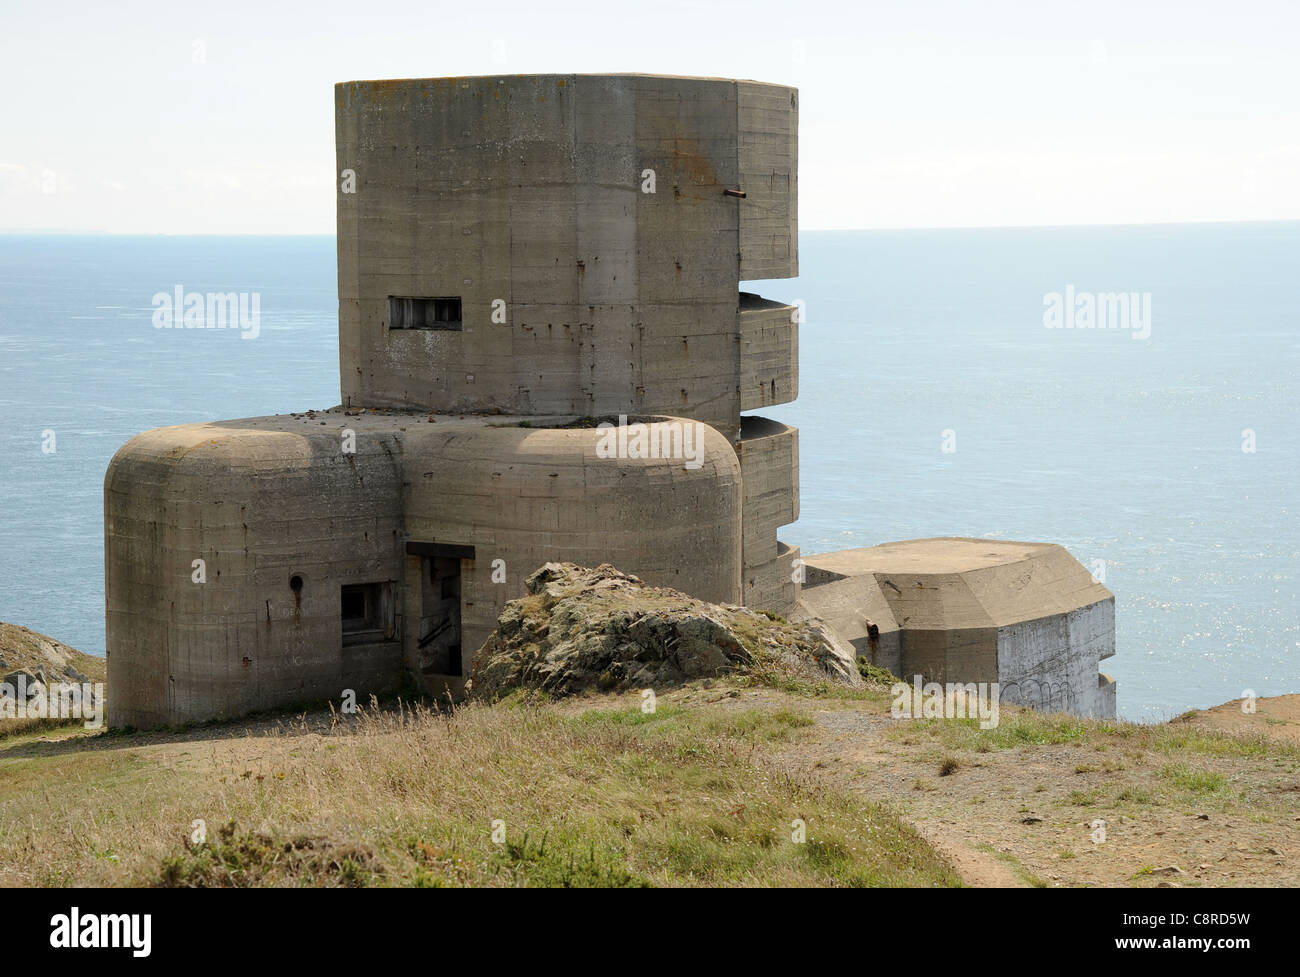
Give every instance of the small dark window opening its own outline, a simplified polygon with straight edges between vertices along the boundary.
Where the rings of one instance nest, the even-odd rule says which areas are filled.
[[[341,622],[344,645],[392,640],[395,626],[391,583],[370,583],[372,584],[344,585],[341,589]]]
[[[295,593],[300,593],[303,587],[303,581],[301,575],[293,575],[290,579],[289,583],[291,590]]]
[[[389,329],[416,329],[462,331],[462,301],[460,297],[441,297],[421,298],[389,296]]]

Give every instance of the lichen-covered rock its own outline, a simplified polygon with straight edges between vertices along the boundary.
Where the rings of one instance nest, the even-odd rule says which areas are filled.
[[[646,586],[641,580],[607,565],[591,569],[568,563],[546,563],[526,580],[529,596],[509,602],[499,619],[497,628],[476,655],[470,695],[491,699],[517,689],[534,689],[558,697],[591,690],[618,691],[635,688],[664,689],[690,681],[761,667],[806,680],[827,679],[850,685],[862,684],[852,654],[818,621],[792,625],[739,606],[708,604],[671,589]]]

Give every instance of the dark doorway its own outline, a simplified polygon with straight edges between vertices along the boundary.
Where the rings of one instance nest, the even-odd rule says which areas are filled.
[[[422,602],[418,643],[418,667],[423,674],[460,676],[462,672],[461,625],[461,562],[459,558],[438,556],[422,556]]]

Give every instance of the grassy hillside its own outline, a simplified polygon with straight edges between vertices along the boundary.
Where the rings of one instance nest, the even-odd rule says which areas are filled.
[[[781,765],[777,750],[814,724],[804,705],[748,707],[733,697],[704,708],[665,702],[652,714],[603,698],[576,706],[470,705],[452,715],[397,709],[344,720],[322,714],[249,726],[206,727],[177,735],[61,733],[39,740],[30,735],[0,743],[0,884],[338,885],[952,885],[958,878],[916,833],[887,810],[837,789],[826,790]],[[192,844],[192,824],[206,821],[207,843]],[[793,841],[797,819],[806,824],[806,840]],[[494,820],[504,826],[504,844],[493,842]]]
[[[758,687],[744,676],[696,683],[661,696],[653,715],[641,712],[639,695],[592,695],[560,702],[472,704],[452,714],[393,708],[353,718],[317,713],[159,733],[110,734],[72,728],[0,738],[0,884],[267,885],[1137,885],[1296,885],[1295,843],[1300,831],[1300,748],[1255,729],[1221,730],[1190,720],[1153,727],[1004,710],[1000,727],[984,732],[971,722],[889,719],[889,698],[879,687],[862,690]],[[1107,821],[1107,839],[1097,844],[1091,824]],[[206,841],[191,841],[198,819],[205,821]],[[501,844],[493,840],[494,821],[505,829]]]
[[[611,570],[548,565],[533,576],[531,595],[511,604],[481,677],[490,695],[450,711],[395,703],[342,717],[326,709],[160,732],[111,732],[45,721],[0,721],[0,885],[325,886],[1296,886],[1300,811],[1300,696],[1261,700],[1252,714],[1233,703],[1158,726],[1088,720],[1004,707],[997,727],[983,731],[976,721],[890,718],[889,674],[869,669],[845,682],[840,653],[816,632],[767,616],[707,606]],[[51,680],[103,677],[103,664],[25,629],[0,625],[6,669],[44,670]],[[648,712],[638,690],[650,665],[659,695]],[[687,679],[710,661],[720,675]]]

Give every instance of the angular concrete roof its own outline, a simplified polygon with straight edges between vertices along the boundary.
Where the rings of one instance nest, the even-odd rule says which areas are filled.
[[[805,557],[806,565],[834,578],[872,578],[899,629],[958,629],[1000,627],[1063,613],[1113,598],[1113,594],[1059,544],[946,537],[905,541]],[[877,613],[881,604],[873,599],[868,602]],[[884,630],[885,623],[872,618]],[[835,586],[834,580],[820,586]]]

